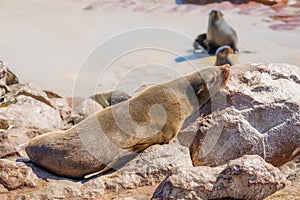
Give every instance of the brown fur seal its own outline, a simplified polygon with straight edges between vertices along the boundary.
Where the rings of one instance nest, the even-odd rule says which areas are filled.
[[[206,34],[205,33],[203,34],[198,35],[193,44],[195,52],[196,51],[200,49],[208,50],[206,49],[208,48],[205,42],[207,38]]]
[[[209,15],[209,21],[208,26],[207,37],[206,41],[208,48],[207,50],[209,54],[214,54],[216,50],[217,49],[222,46],[227,45],[231,47],[233,49],[234,53],[238,53],[237,42],[238,40],[237,35],[235,31],[232,27],[228,25],[224,19],[223,15],[220,11],[216,10],[212,10]]]
[[[226,84],[230,73],[230,66],[224,65],[225,66],[210,67],[173,80],[166,83],[157,85],[147,88],[128,100],[109,107],[94,114],[68,130],[52,132],[33,138],[26,148],[26,152],[33,162],[59,175],[70,177],[83,177],[88,174],[100,171],[103,172],[110,167],[114,167],[127,162],[137,153],[154,144],[163,144],[169,142],[179,131],[185,119],[197,110],[211,98],[220,88]]]
[[[216,52],[216,60],[215,64],[216,66],[220,66],[225,64],[229,64],[231,67],[232,63],[232,62],[230,58],[229,59],[229,54],[234,52],[230,46],[222,46],[218,48]]]

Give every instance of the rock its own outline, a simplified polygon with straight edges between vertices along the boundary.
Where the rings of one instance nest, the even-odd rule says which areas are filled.
[[[64,124],[60,116],[60,113],[55,109],[47,104],[43,103],[43,101],[36,100],[30,96],[21,95],[15,96],[15,101],[7,106],[0,109],[0,117],[2,120],[6,120],[9,126],[16,128],[23,127],[30,129],[60,129],[64,127]]]
[[[232,72],[231,77],[224,91],[217,98],[222,98],[227,100],[225,101],[214,100],[215,103],[219,110],[197,120],[194,125],[200,127],[194,132],[195,137],[190,145],[191,157],[194,165],[218,166],[246,154],[258,154],[268,162],[276,166],[280,166],[294,158],[300,153],[297,149],[300,145],[300,84],[300,71],[298,67],[285,64],[248,64],[246,65],[236,65],[231,68]]]
[[[108,106],[114,105],[121,102],[128,100],[130,97],[127,93],[117,90],[109,92],[106,93],[96,94],[90,97],[92,99],[99,103],[103,108],[110,107]]]
[[[52,91],[47,90],[43,90],[46,94],[49,99],[56,98],[64,98],[62,96]]]
[[[8,120],[5,118],[0,117],[0,129],[8,129],[9,127]]]
[[[295,159],[287,163],[280,167],[280,169],[284,174],[289,181],[293,182],[297,183],[296,182],[300,184],[300,156]]]
[[[7,193],[8,191],[1,183],[0,185],[0,195],[3,193]]]
[[[78,97],[68,97],[66,99],[69,106],[72,110],[71,117],[74,124],[76,124],[96,112],[99,111],[103,110],[103,107],[99,104],[93,100],[88,98]]]
[[[224,2],[221,0],[184,0],[180,1],[183,3],[198,4],[202,4],[200,5],[214,3],[219,3]],[[288,1],[289,0],[250,0],[256,2],[268,5],[280,4],[287,5]],[[247,3],[251,1],[249,0],[228,0],[232,3],[236,4]]]
[[[57,98],[53,96],[53,98],[50,98],[50,102],[54,105],[55,105],[60,114],[60,116],[63,121],[65,125],[72,124],[74,120],[72,114],[72,108],[70,107],[66,98]]]
[[[0,133],[0,144],[1,142],[0,151],[0,158],[5,158],[15,156],[22,156],[20,155],[26,156],[24,149],[25,146],[29,141],[31,139],[26,136],[26,132],[27,130],[23,128],[21,128],[19,129],[6,130],[1,132]]]
[[[6,85],[11,86],[9,85],[18,84],[19,82],[19,81],[16,75],[8,69],[7,68],[7,72]]]
[[[264,199],[265,200],[295,200],[299,199],[300,184],[299,182],[295,183],[289,182],[284,189],[280,190]]]
[[[36,129],[16,128],[12,128],[14,129],[5,130],[0,132],[0,144],[1,142],[0,151],[0,158],[1,158],[22,157],[26,159],[27,155],[25,151],[25,147],[28,143],[30,139],[36,136],[51,131],[48,129]]]
[[[35,175],[40,178],[36,185],[32,189],[30,185],[24,185],[24,190],[11,190],[7,194],[4,190],[2,195],[11,199],[25,198],[26,199],[39,199],[43,198],[50,199],[60,198],[67,199],[106,199],[109,197],[136,197],[135,199],[141,196],[141,194],[137,194],[135,191],[144,191],[143,187],[146,187],[147,194],[149,199],[153,192],[157,184],[164,180],[173,167],[186,166],[192,166],[188,148],[173,142],[165,145],[155,145],[149,148],[143,153],[139,154],[122,168],[118,171],[109,173],[104,175],[95,176],[89,179],[75,180],[57,176],[50,173],[36,166],[33,163],[27,162],[25,166],[24,163],[17,163],[27,170],[33,171]],[[6,162],[17,164],[15,161],[5,161]],[[0,199],[2,198],[1,193],[1,186],[0,189]],[[132,192],[128,194],[128,190],[134,190]]]
[[[26,167],[25,163],[20,162],[16,162],[5,159],[0,159],[0,182],[5,188],[9,190],[13,190],[26,186],[31,187],[35,187],[39,181],[38,178],[33,172],[30,168]]]
[[[20,84],[16,84],[12,86],[10,86],[11,91],[6,95],[8,99],[11,98],[16,98],[21,95],[22,95],[34,98],[35,99],[38,101],[42,102],[51,107],[56,108],[55,105],[53,105],[45,92],[41,90],[37,87],[29,83],[22,83]]]
[[[162,182],[153,195],[154,199],[220,199],[224,198],[241,199],[262,199],[272,194],[285,186],[286,182],[284,175],[280,171],[279,169],[267,163],[261,158],[255,155],[246,155],[238,159],[231,161],[225,165],[213,168],[204,166],[196,167],[181,167],[174,169],[168,177]]]
[[[300,164],[299,159],[300,157],[299,157],[291,161],[280,167],[280,170],[283,172],[286,177],[288,181],[286,187],[281,190],[278,191],[265,199],[268,200],[272,200],[291,199],[297,199],[299,198],[300,184]]]
[[[19,82],[19,81],[16,75],[7,68],[6,64],[2,61],[0,61],[0,84],[3,85],[9,86],[14,84],[18,84]]]
[[[125,166],[114,174],[112,174],[106,182],[109,188],[117,188],[133,189],[137,187],[148,185],[153,185],[162,181],[170,171],[173,167],[180,166],[192,166],[189,154],[188,148],[176,143],[172,143],[165,145],[155,145],[150,147],[136,157],[135,159],[131,161]],[[116,177],[112,180],[111,177]]]

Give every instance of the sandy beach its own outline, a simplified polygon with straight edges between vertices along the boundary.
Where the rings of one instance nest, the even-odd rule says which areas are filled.
[[[144,84],[149,85],[164,81],[206,66],[214,64],[214,57],[209,57],[194,55],[192,45],[194,39],[198,34],[206,32],[209,11],[214,8],[221,8],[226,20],[238,32],[240,53],[233,56],[234,63],[255,62],[253,63],[264,62],[285,63],[300,66],[300,42],[299,38],[300,28],[296,27],[291,30],[275,30],[270,27],[282,22],[271,18],[264,13],[277,13],[266,6],[261,5],[260,10],[256,8],[256,14],[242,14],[243,6],[235,7],[228,3],[217,4],[205,6],[187,5],[177,5],[172,1],[127,1],[51,0],[38,1],[34,0],[23,1],[19,0],[11,1],[1,0],[0,24],[0,59],[6,62],[11,69],[24,81],[33,83],[44,89],[50,89],[67,96],[88,96],[96,92],[109,90],[117,88],[132,93]],[[295,8],[286,8],[284,12],[295,12]]]

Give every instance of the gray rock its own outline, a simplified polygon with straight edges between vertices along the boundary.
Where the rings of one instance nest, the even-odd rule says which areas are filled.
[[[18,84],[19,82],[19,81],[16,75],[7,68],[6,64],[2,61],[0,61],[0,85],[4,85],[9,86],[14,84]]]
[[[32,129],[60,129],[64,127],[64,124],[60,116],[59,111],[48,105],[30,96],[24,95],[19,95],[15,97],[15,102],[10,104],[5,107],[0,108],[0,118],[5,119],[10,127],[16,128],[20,127]]]
[[[163,145],[155,145],[149,148],[143,153],[139,154],[121,169],[115,172],[112,171],[105,175],[99,175],[88,179],[78,180],[68,179],[54,175],[38,167],[31,163],[23,164],[25,163],[17,163],[25,169],[34,172],[34,177],[40,177],[39,181],[33,188],[29,185],[23,184],[23,189],[16,190],[12,189],[7,193],[3,188],[3,195],[0,191],[0,199],[5,196],[8,199],[16,199],[20,198],[27,199],[53,199],[57,198],[68,199],[107,199],[109,196],[118,197],[122,192],[124,197],[130,198],[126,191],[131,189],[135,190],[144,186],[154,186],[163,181],[170,172],[173,167],[186,166],[192,166],[191,160],[190,160],[188,148],[175,143]],[[17,165],[16,161],[4,161]],[[133,192],[132,196],[138,197],[139,195]],[[3,184],[0,177],[0,186]],[[148,190],[148,199],[151,196]],[[18,173],[16,168],[13,172]],[[153,193],[154,187],[151,193]]]
[[[10,86],[10,91],[3,97],[6,98],[9,100],[14,99],[21,95],[31,97],[36,100],[41,102],[47,105],[56,109],[56,105],[52,104],[46,93],[38,88],[39,87],[32,85],[34,84],[26,83],[19,83],[21,84],[17,84]]]
[[[152,185],[160,182],[163,180],[173,167],[182,166],[192,166],[192,163],[190,159],[188,148],[180,145],[176,143],[172,143],[165,145],[155,145],[150,147],[143,152],[139,154],[135,159],[129,162],[126,166],[122,168],[113,175],[119,177],[114,179],[110,179],[105,182],[111,188],[117,187],[118,188],[132,189],[138,186]]]
[[[43,90],[43,93],[44,91],[49,99],[56,98],[64,98],[59,94],[58,94],[55,92],[48,90]]]
[[[103,110],[103,107],[99,104],[93,100],[89,98],[77,97],[68,97],[66,99],[69,106],[72,110],[71,117],[74,124],[76,124],[96,112],[99,111]]]
[[[241,199],[262,199],[272,194],[285,186],[286,182],[284,175],[280,171],[279,169],[267,163],[260,157],[256,155],[246,155],[238,159],[231,161],[225,165],[213,168],[205,166],[193,167],[180,167],[173,170],[171,174],[162,182],[153,195],[154,199],[220,199],[224,198]]]
[[[0,149],[0,158],[21,157],[26,158],[27,156],[26,151],[25,153],[25,148],[28,143],[30,139],[38,135],[51,131],[50,129],[36,129],[16,128],[12,128],[14,129],[4,130],[0,132],[0,144],[1,142]]]
[[[55,105],[60,114],[60,116],[63,121],[65,125],[72,124],[73,122],[72,108],[70,107],[66,98],[60,98],[52,97],[54,98],[50,98],[50,102]]]
[[[200,127],[193,131],[185,131],[195,135],[194,139],[188,139],[191,141],[190,148],[193,164],[197,166],[201,165],[216,166],[223,164],[230,160],[235,159],[245,154],[258,154],[268,162],[276,166],[280,166],[291,160],[300,153],[297,149],[300,145],[300,68],[285,64],[245,64],[232,66],[230,81],[229,79],[227,86],[221,94],[226,101],[214,100],[218,110],[215,111],[203,118],[200,118],[192,125]]]
[[[20,162],[11,161],[6,159],[0,159],[0,182],[6,189],[10,190],[14,190],[25,186],[30,187],[36,187],[39,181],[38,177],[34,174],[32,170],[25,165],[24,163]]]
[[[130,97],[127,93],[117,90],[113,91],[112,91],[105,93],[96,94],[91,96],[90,98],[94,100],[100,104],[103,108],[109,107],[109,106],[117,104],[124,101],[128,100]]]

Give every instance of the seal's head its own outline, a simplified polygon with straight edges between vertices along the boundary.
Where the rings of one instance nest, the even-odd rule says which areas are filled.
[[[209,19],[212,21],[216,21],[223,18],[223,13],[222,15],[221,11],[217,10],[212,10],[209,14]]]
[[[198,75],[194,74],[191,74],[193,75],[187,79],[200,100],[205,98],[202,97],[207,96],[212,96],[218,92],[220,88],[224,87],[228,81],[230,74],[230,65],[226,64],[221,66],[211,67],[211,66],[201,70],[202,71],[198,71]]]
[[[218,56],[222,58],[224,58],[228,57],[230,53],[233,53],[233,49],[229,46],[225,45],[226,46],[222,46],[218,48],[216,52],[216,56]]]
[[[205,75],[204,78],[206,82],[206,86],[207,86],[209,90],[211,95],[214,95],[220,88],[224,87],[227,83],[229,78],[230,72],[230,65],[226,64],[225,65],[219,66],[216,67],[215,70],[211,71],[211,74],[204,74],[201,76]]]

